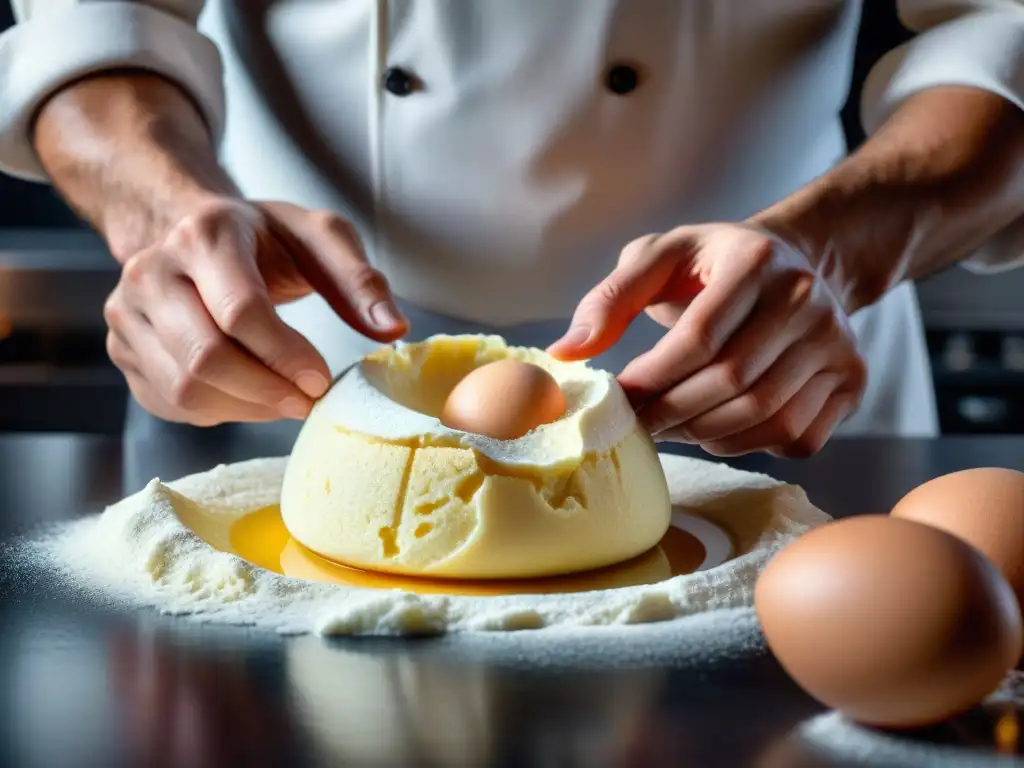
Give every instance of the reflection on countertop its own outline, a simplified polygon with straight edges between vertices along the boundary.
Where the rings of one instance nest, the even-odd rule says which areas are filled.
[[[600,631],[563,635],[559,642],[535,632],[433,639],[284,637],[243,627],[205,625],[193,620],[99,604],[67,585],[0,561],[0,765],[290,765],[471,765],[624,767],[694,765],[708,768],[746,766],[922,765],[914,761],[851,759],[851,753],[821,747],[821,737],[851,738],[855,732],[803,695],[764,650],[752,611],[730,619],[728,632],[713,622],[649,625],[618,645]],[[227,462],[287,452],[288,434],[253,439],[226,432],[205,447],[170,436],[148,442],[66,435],[0,435],[0,544],[32,528],[94,512],[156,475],[167,479]],[[814,458],[794,463],[760,455],[727,460],[729,464],[802,485],[815,505],[837,516],[884,511],[915,485],[942,473],[978,465],[1024,466],[1024,438],[950,438],[939,440],[838,440]],[[931,756],[942,755],[968,766],[992,757],[992,712],[983,707],[940,728],[911,735]]]

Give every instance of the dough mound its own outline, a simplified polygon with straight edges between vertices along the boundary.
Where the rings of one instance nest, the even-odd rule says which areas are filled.
[[[608,566],[634,557],[655,546],[668,529],[671,511],[667,482],[652,440],[638,423],[615,378],[580,363],[560,363],[538,349],[510,347],[495,336],[435,336],[420,343],[381,348],[344,374],[314,409],[301,431],[286,467],[281,498],[282,517],[292,536],[312,551],[341,563],[370,570],[437,577],[489,579],[553,576]],[[509,356],[545,367],[560,385],[569,405],[565,416],[516,440],[500,441],[447,428],[438,420],[447,394],[469,370]]]

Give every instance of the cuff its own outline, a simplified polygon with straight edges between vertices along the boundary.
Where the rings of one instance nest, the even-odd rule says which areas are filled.
[[[1014,10],[999,12],[978,12],[938,25],[883,57],[869,74],[861,97],[861,118],[865,131],[870,134],[877,130],[905,99],[931,87],[953,85],[975,87],[997,94],[1024,110],[1024,11]],[[1024,265],[1024,219],[1019,219],[999,232],[961,264],[972,272],[997,272]]]
[[[221,60],[215,45],[190,25],[151,7],[131,2],[103,2],[85,4],[17,24],[0,36],[0,171],[28,180],[45,181],[46,175],[31,144],[32,123],[40,107],[52,94],[81,77],[111,69],[129,68],[145,70],[173,80],[193,98],[218,145],[223,134],[225,110]]]
[[[969,257],[960,262],[960,266],[975,274],[995,274],[1024,266],[1024,216],[1017,219],[994,235]]]
[[[861,97],[861,120],[866,132],[871,135],[909,97],[934,86],[971,86],[998,94],[1024,109],[1024,11],[975,13],[938,25],[884,56],[869,73]]]

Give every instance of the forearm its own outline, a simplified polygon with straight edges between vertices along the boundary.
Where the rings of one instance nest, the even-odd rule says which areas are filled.
[[[197,109],[178,87],[159,77],[138,73],[116,73],[86,78],[64,89],[45,102],[34,125],[34,147],[49,177],[71,206],[104,236],[114,256],[121,262],[156,240],[192,208],[214,195],[236,195],[238,191],[217,160],[211,136]]]
[[[907,100],[859,150],[829,172],[786,199],[753,217],[752,222],[774,231],[819,264],[851,312],[872,303],[901,280],[923,277],[965,258],[985,240],[1024,213],[1024,116],[1017,107],[993,93],[971,88],[944,87],[927,90]]]

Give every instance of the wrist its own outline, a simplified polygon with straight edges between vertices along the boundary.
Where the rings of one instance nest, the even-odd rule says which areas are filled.
[[[871,168],[860,165],[851,158],[781,201],[750,218],[750,223],[768,231],[799,251],[828,284],[849,315],[876,302],[906,276],[908,261],[923,220],[933,218],[939,212],[925,190],[892,184],[875,176]]]
[[[237,196],[200,188],[188,188],[162,192],[158,198],[130,206],[108,203],[101,208],[102,213],[96,227],[104,239],[110,252],[119,263],[123,264],[135,254],[162,241],[174,227],[187,217],[197,212],[222,203],[226,200],[238,200]]]
[[[175,85],[159,77],[136,73],[107,73],[85,78],[56,93],[44,104],[34,124],[33,140],[36,151],[52,182],[76,211],[104,236],[113,255],[121,262],[158,241],[189,212],[213,200],[240,197],[237,189],[218,161],[210,133],[190,99]]]
[[[1024,184],[1024,117],[1016,105],[995,94],[972,88],[951,86],[928,89],[905,101],[872,137],[834,169],[777,204],[753,216],[751,222],[787,240],[821,270],[850,313],[875,302],[900,281],[922,277],[952,265],[1020,215],[1020,197]]]
[[[125,160],[112,165],[101,177],[97,224],[115,257],[122,262],[133,254],[162,240],[174,226],[193,212],[226,200],[239,200],[241,196],[236,186],[221,166],[207,138],[173,120],[156,120],[126,140]]]

